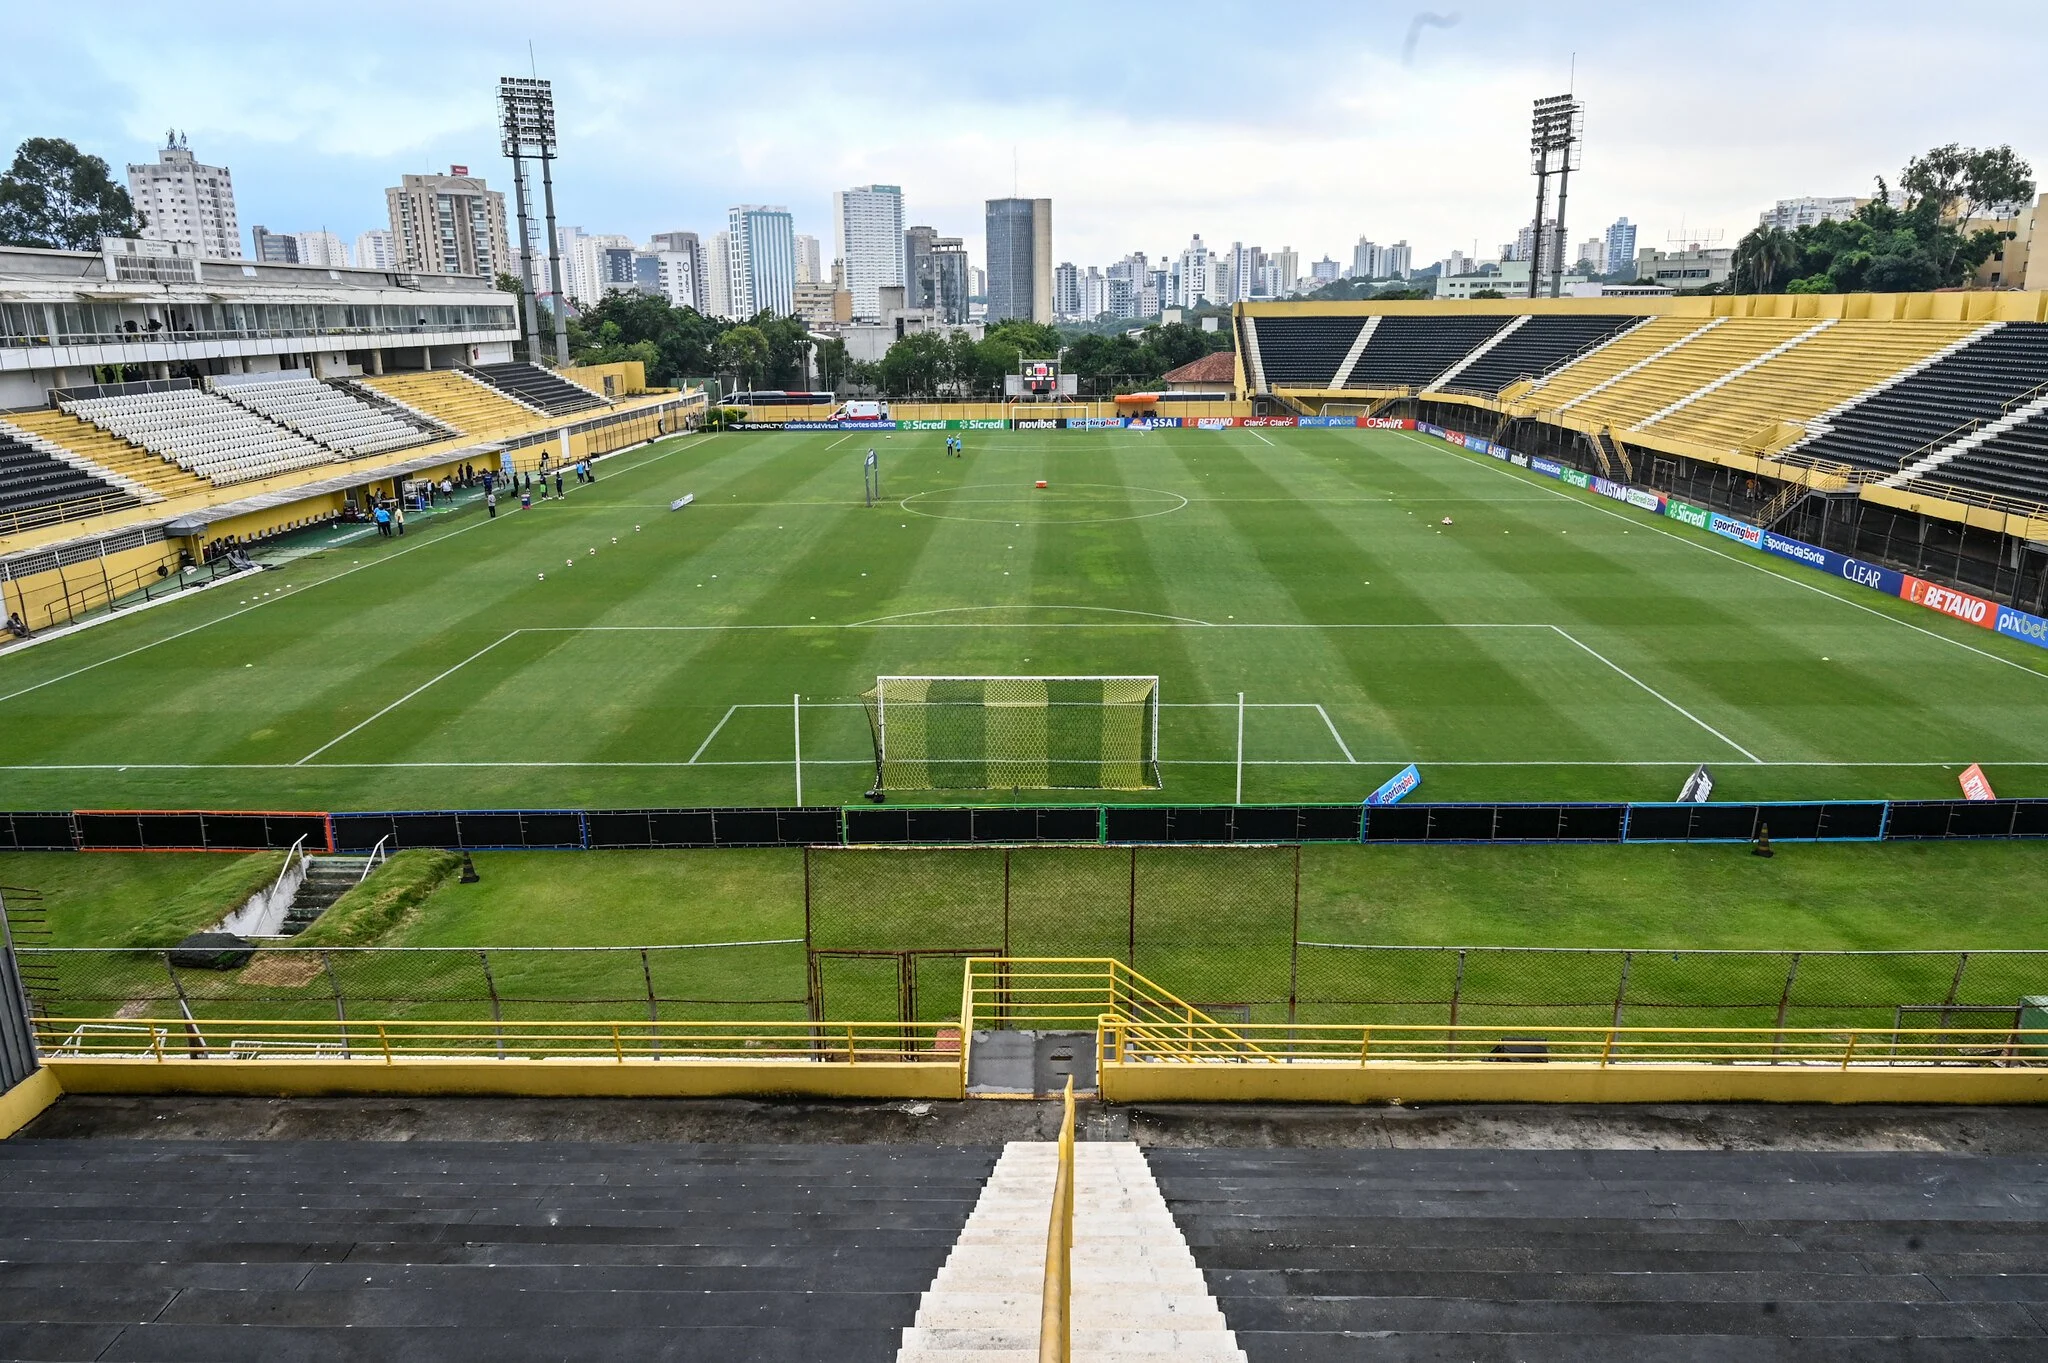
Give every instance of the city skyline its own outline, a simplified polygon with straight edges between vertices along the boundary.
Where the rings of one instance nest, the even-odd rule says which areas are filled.
[[[1790,43],[1731,64],[1641,60],[1642,37],[1605,2],[1563,30],[1503,4],[1465,5],[1456,29],[1427,31],[1404,62],[1405,12],[1292,3],[1260,22],[1314,38],[1314,60],[1248,62],[1230,72],[1231,99],[1197,101],[1183,72],[1135,59],[1086,78],[1054,60],[1065,6],[1030,27],[976,15],[936,32],[914,62],[887,47],[891,6],[858,22],[789,6],[796,44],[834,53],[812,79],[765,102],[737,97],[790,54],[739,43],[692,75],[689,140],[658,135],[677,112],[664,34],[706,41],[740,21],[656,13],[600,1],[566,32],[538,4],[456,5],[426,13],[368,0],[345,25],[270,24],[252,32],[69,25],[51,10],[14,15],[20,41],[46,53],[0,112],[0,144],[64,135],[118,167],[150,159],[163,126],[183,127],[205,161],[235,169],[242,222],[353,236],[377,226],[382,190],[402,175],[463,164],[510,188],[491,122],[497,76],[526,70],[530,34],[541,75],[555,80],[562,128],[557,190],[564,218],[645,239],[665,230],[711,231],[734,202],[790,203],[805,234],[829,234],[829,193],[855,183],[900,183],[911,219],[974,241],[983,200],[1013,193],[1061,203],[1059,258],[1100,262],[1175,245],[1196,229],[1216,241],[1289,242],[1307,258],[1342,256],[1361,233],[1413,243],[1418,262],[1500,242],[1525,220],[1527,102],[1572,83],[1590,108],[1585,172],[1574,180],[1571,235],[1628,215],[1652,246],[1692,223],[1738,235],[1778,198],[1864,194],[1929,144],[2030,141],[2023,73],[2044,45],[2027,32],[1984,52],[1972,102],[1863,75],[1911,63],[1945,34],[1942,22],[1901,5],[1815,4],[1814,24],[1836,16],[1825,51]],[[1778,12],[1739,0],[1721,18],[1733,31]],[[622,52],[606,16],[635,24],[636,43]],[[436,51],[428,82],[404,53]],[[1193,153],[1228,172],[1189,173]],[[1366,176],[1317,170],[1370,165]],[[1458,164],[1455,194],[1439,168]]]

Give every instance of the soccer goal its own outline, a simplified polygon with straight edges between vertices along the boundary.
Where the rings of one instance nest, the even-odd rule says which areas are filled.
[[[1364,417],[1370,415],[1379,404],[1375,403],[1344,403],[1334,402],[1324,404],[1320,410],[1320,414],[1326,417]]]
[[[882,676],[864,696],[874,744],[877,795],[890,790],[1085,789],[1158,789],[1159,685],[1157,676]]]
[[[1036,402],[1005,402],[1003,410],[1005,416],[1012,424],[1012,429],[1032,429],[1032,423],[1067,422],[1086,419],[1095,415],[1095,408],[1086,403]]]

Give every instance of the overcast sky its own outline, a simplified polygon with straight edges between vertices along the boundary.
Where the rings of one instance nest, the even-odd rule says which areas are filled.
[[[1131,251],[1178,252],[1195,232],[1215,246],[1237,241],[1344,259],[1359,236],[1411,242],[1418,266],[1457,248],[1491,255],[1533,211],[1525,141],[1530,100],[1575,86],[1589,108],[1584,172],[1573,179],[1568,224],[1577,242],[1625,214],[1642,226],[1642,245],[1718,228],[1731,244],[1779,196],[1870,193],[1873,175],[1893,177],[1909,155],[1941,142],[2009,143],[2048,170],[2047,8],[2009,7],[1995,24],[1963,23],[1947,7],[1894,0],[1732,0],[1701,7],[1586,0],[1567,6],[1443,0],[1422,24],[1413,3],[1161,3],[934,6],[867,0],[859,5],[578,3],[354,0],[341,6],[170,12],[121,0],[85,9],[13,0],[6,12],[10,88],[0,102],[0,146],[38,135],[67,137],[115,166],[152,159],[166,128],[184,128],[199,159],[233,170],[242,229],[358,231],[387,225],[382,190],[401,174],[464,164],[511,192],[493,125],[496,77],[528,72],[527,42],[555,87],[560,121],[559,220],[597,232],[716,231],[733,202],[787,204],[801,232],[829,237],[831,190],[875,181],[903,186],[908,220],[963,237],[978,262],[987,197],[1020,192],[1054,199],[1055,258],[1100,265]]]

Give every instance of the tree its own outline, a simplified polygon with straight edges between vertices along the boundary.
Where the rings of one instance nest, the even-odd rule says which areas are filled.
[[[1910,160],[1901,179],[1901,188],[1908,197],[1908,207],[1918,201],[1932,201],[1943,220],[1965,221],[1988,206],[2012,204],[2034,197],[2035,186],[2030,165],[2018,158],[2009,145],[1980,150],[1951,143]]]
[[[1777,293],[1799,260],[1799,246],[1792,234],[1782,229],[1760,225],[1741,239],[1734,251],[1732,275],[1737,292],[1761,293]]]
[[[135,237],[145,224],[126,190],[113,182],[106,161],[84,153],[64,139],[32,138],[21,143],[10,169],[0,177],[0,245],[69,250],[97,250],[105,237]]]
[[[1501,300],[1505,298],[1505,294],[1501,290],[1489,288],[1475,291],[1468,296],[1474,300]]]
[[[751,390],[767,367],[770,359],[769,339],[757,325],[743,324],[732,328],[719,337],[714,348],[718,368],[733,377],[736,390]]]

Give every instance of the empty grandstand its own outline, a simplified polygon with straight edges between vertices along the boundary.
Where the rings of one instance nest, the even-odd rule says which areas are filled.
[[[545,421],[546,414],[463,371],[451,370],[425,373],[392,374],[360,381],[377,393],[396,400],[454,428],[473,439],[494,439]]]
[[[140,499],[135,489],[117,486],[112,477],[68,461],[51,445],[0,421],[0,507],[6,508],[7,521],[0,522],[1,529],[9,522],[19,525],[36,523],[36,512],[67,505],[88,504],[103,512],[136,505]]]
[[[66,401],[63,409],[113,434],[150,449],[219,486],[303,469],[334,460],[336,453],[248,410],[187,386],[163,391],[121,392]]]
[[[553,415],[563,415],[607,406],[604,399],[592,391],[532,364],[504,363],[472,366],[470,373],[526,404]]]
[[[398,419],[394,414],[299,372],[272,378],[215,379],[214,393],[353,458],[415,446],[434,438],[436,434]]]

